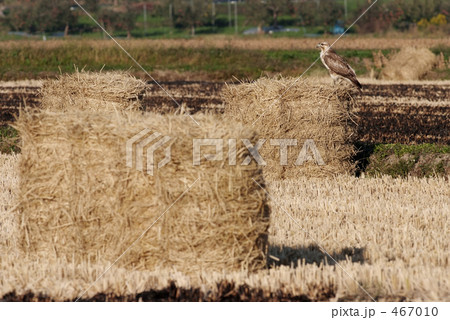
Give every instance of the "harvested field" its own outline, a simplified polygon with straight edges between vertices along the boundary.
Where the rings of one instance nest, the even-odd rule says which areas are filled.
[[[27,106],[32,107],[38,107],[41,103],[41,98],[39,92],[43,83],[34,83],[30,85],[19,83],[11,82],[0,84],[0,125],[3,125],[9,122],[14,121],[14,117],[17,116],[20,109]]]
[[[448,184],[448,177],[421,179],[396,179],[388,177],[358,178],[342,175],[325,179],[312,179],[300,178],[295,181],[273,182],[266,185],[271,199],[268,257],[266,268],[253,273],[238,271],[219,273],[207,271],[185,274],[166,265],[155,271],[130,270],[120,266],[113,266],[100,281],[88,289],[97,276],[110,266],[104,262],[84,261],[80,263],[66,257],[52,259],[31,259],[17,252],[17,200],[18,172],[17,163],[20,155],[0,155],[0,250],[11,254],[0,256],[0,301],[72,301],[88,288],[81,301],[371,301],[372,297],[378,301],[448,301],[450,296],[448,218],[450,208]],[[449,144],[450,82],[397,82],[362,79],[364,86],[356,113],[358,117],[357,139],[364,143],[382,142],[421,143],[425,142]],[[183,108],[200,117],[202,113],[223,113],[222,82],[166,82],[161,85],[170,92]],[[0,110],[4,111],[0,120],[2,124],[12,120],[21,106],[39,107],[39,83],[21,84],[8,83],[0,86]],[[144,96],[143,105],[145,109],[168,114],[177,113],[176,105],[156,84],[148,84]],[[292,221],[288,213],[298,222]]]
[[[213,36],[208,38],[144,40],[143,39],[119,40],[123,46],[155,79],[167,81],[186,80],[233,81],[236,77],[240,79],[256,79],[262,76],[274,77],[278,74],[294,77],[302,73],[318,58],[318,51],[314,48],[318,42],[325,40],[332,43],[337,37],[297,39],[254,37],[234,39]],[[137,77],[148,80],[152,79],[139,68],[130,69],[131,61],[112,41],[106,41],[72,39],[68,41],[8,41],[2,42],[0,74],[0,80],[13,80],[55,78],[62,73],[72,73],[75,65],[94,71],[131,70]],[[380,74],[380,53],[389,60],[401,48],[415,45],[431,50],[435,55],[439,55],[439,64],[423,77],[431,80],[450,79],[449,67],[449,51],[450,45],[448,39],[406,39],[360,38],[346,37],[344,41],[337,41],[334,47],[348,60],[359,76]],[[309,75],[325,76],[326,70],[318,63],[310,70]]]
[[[314,48],[318,42],[322,41],[325,39],[309,38],[296,39],[294,38],[276,38],[258,37],[238,38],[214,35],[214,38],[207,38],[197,37],[190,39],[154,39],[142,40],[136,39],[121,41],[127,50],[131,50],[142,47],[149,48],[184,48],[188,49],[211,48],[232,48],[250,50],[270,50],[279,49],[288,50],[292,49],[301,50]],[[430,48],[439,46],[450,47],[450,40],[447,38],[413,38],[409,39],[405,38],[379,38],[347,37],[345,41],[336,42],[336,49],[370,49],[377,50],[397,48],[400,49],[405,47],[416,46]],[[103,41],[83,39],[82,41],[72,40],[69,45],[64,42],[56,40],[51,40],[44,42],[33,41],[27,43],[27,46],[43,50],[57,49],[64,45],[69,47],[76,48],[80,46],[87,46],[92,48],[104,50],[117,46],[113,43],[108,41]],[[23,43],[19,41],[3,41],[2,47],[8,49],[14,49],[23,46]],[[330,37],[325,40],[332,43],[337,37]]]
[[[430,143],[450,144],[450,121],[450,84],[366,84],[363,88],[363,97],[359,103],[359,107],[355,112],[358,116],[358,139],[363,142],[380,143],[400,143],[407,144]]]
[[[223,102],[220,94],[222,90],[224,83],[220,82],[184,81],[172,81],[170,82],[159,82],[164,89],[152,82],[148,84],[142,103],[145,110],[161,113],[172,113],[179,108],[177,103],[183,107],[185,111],[194,114],[199,112],[204,113],[223,113]],[[165,89],[173,98],[169,97],[164,91]]]
[[[147,111],[152,111],[164,114],[167,113],[173,113],[178,107],[177,103],[185,108],[185,110],[194,113],[200,112],[205,113],[221,113],[223,109],[220,93],[224,84],[219,82],[208,82],[194,81],[190,82],[182,81],[176,81],[172,82],[159,82],[163,89],[153,82],[147,84],[146,90],[141,101],[142,107]],[[3,125],[10,121],[14,121],[14,116],[18,115],[20,108],[26,106],[34,108],[40,107],[41,103],[41,97],[39,93],[41,89],[41,85],[25,86],[19,82],[16,86],[16,82],[6,82],[2,86],[0,81],[0,125]],[[173,101],[164,91],[165,90],[170,93],[176,102]]]
[[[448,120],[450,116],[450,81],[434,82],[429,81],[419,82],[406,81],[401,83],[390,81],[381,81],[366,79],[361,79],[364,85],[361,97],[358,101],[359,107],[355,112],[358,118],[357,140],[370,143],[433,143],[450,144],[450,124]],[[161,84],[185,110],[193,114],[198,113],[223,113],[223,101],[221,93],[224,84],[219,82],[195,82],[175,81],[173,82],[161,82]],[[40,99],[38,95],[39,87],[34,84],[31,86],[20,83],[16,85],[10,82],[0,86],[0,126],[14,120],[14,116],[22,106],[39,107]],[[159,87],[153,83],[148,83],[146,91],[143,97],[142,105],[146,110],[161,113],[173,113],[179,106]],[[328,83],[332,81],[327,79]]]
[[[216,273],[197,273],[189,276],[166,267],[157,271],[131,271],[114,266],[83,297],[83,301],[363,301],[371,301],[369,295],[378,301],[448,301],[450,294],[449,267],[450,255],[448,234],[449,222],[448,213],[450,209],[448,182],[443,178],[417,179],[395,179],[387,177],[364,179],[342,175],[332,179],[300,179],[296,181],[274,182],[267,186],[272,198],[272,208],[269,232],[269,253],[268,268],[252,274],[244,272]],[[77,264],[69,260],[31,260],[15,255],[0,255],[0,301],[72,301],[96,279],[97,275],[107,268],[107,264],[87,262]],[[0,163],[0,178],[8,171],[7,185],[0,183],[0,198],[6,198],[14,188],[18,173],[14,168],[15,156],[2,156]],[[17,215],[12,198],[2,214]],[[355,280],[367,291],[368,295],[362,291]],[[323,251],[330,253],[334,260],[330,259]],[[288,212],[298,223],[294,222],[287,214]]]

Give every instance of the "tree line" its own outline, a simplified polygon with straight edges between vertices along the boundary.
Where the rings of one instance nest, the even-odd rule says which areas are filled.
[[[104,28],[111,32],[126,31],[128,37],[132,37],[132,32],[138,27],[142,28],[142,16],[148,16],[148,27],[164,26],[179,29],[188,29],[193,35],[197,27],[215,27],[218,32],[222,28],[231,26],[231,21],[234,17],[235,4],[225,0],[158,0],[154,1],[130,0],[79,0],[78,2],[98,20]],[[281,24],[292,26],[321,26],[325,32],[339,20],[345,25],[350,24],[375,0],[236,0],[239,18],[241,26],[276,26]],[[64,31],[64,35],[98,31],[98,27],[87,20],[84,13],[73,0],[0,0],[0,26],[3,31],[21,31],[33,33]],[[429,21],[438,21],[442,25],[446,25],[450,10],[450,0],[380,0],[360,20],[355,28],[358,33],[381,32],[391,29],[404,31],[419,23],[419,25],[430,25]]]

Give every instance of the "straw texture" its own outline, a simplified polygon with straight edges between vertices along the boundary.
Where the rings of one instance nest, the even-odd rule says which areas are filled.
[[[419,80],[437,64],[438,60],[436,56],[427,48],[421,48],[407,47],[402,49],[390,58],[381,72],[381,79],[388,80]]]
[[[98,111],[115,110],[137,110],[141,108],[140,100],[145,90],[145,83],[141,80],[137,79],[127,72],[122,71],[104,72],[96,73],[76,70],[74,74],[67,74],[61,75],[58,79],[45,81],[41,89],[42,103],[42,108],[55,111],[70,111],[78,109]]]
[[[225,104],[225,116],[229,119],[241,121],[249,127],[257,129],[266,141],[259,151],[267,164],[264,170],[265,176],[268,180],[287,179],[303,176],[312,177],[332,176],[343,173],[350,173],[355,169],[350,162],[354,149],[352,142],[355,130],[355,123],[351,111],[355,105],[351,89],[343,87],[333,87],[314,80],[298,80],[294,78],[262,78],[254,82],[227,86],[223,92]],[[297,145],[288,147],[287,162],[282,165],[280,147],[273,139],[297,139]],[[306,146],[308,139],[313,140],[315,148],[310,144]],[[304,161],[296,162],[301,154],[306,155],[301,157]],[[321,165],[320,157],[323,161]]]
[[[19,210],[20,214],[20,246],[27,254],[78,261],[113,261],[126,251],[117,265],[131,269],[152,270],[158,267],[173,267],[187,274],[204,270],[221,272],[225,270],[243,270],[254,271],[264,267],[268,224],[268,211],[264,192],[252,179],[264,184],[260,170],[254,163],[247,166],[229,166],[227,143],[222,160],[212,161],[203,160],[199,166],[193,166],[193,139],[210,138],[211,132],[219,139],[244,137],[253,140],[257,138],[254,132],[241,126],[221,121],[212,116],[198,116],[201,126],[193,125],[192,120],[184,116],[143,115],[136,113],[98,113],[87,111],[56,113],[48,111],[37,113],[26,111],[21,114],[16,124],[22,138],[22,155],[19,166],[20,180]],[[155,171],[153,176],[126,166],[126,141],[146,128],[171,138],[167,145],[171,145],[171,162]],[[238,142],[236,155],[239,163],[248,155],[248,150]],[[165,148],[159,148],[155,153],[156,162],[164,158]]]

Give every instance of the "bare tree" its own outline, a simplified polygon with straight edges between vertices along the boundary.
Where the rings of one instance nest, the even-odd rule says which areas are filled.
[[[110,32],[121,30],[125,30],[127,33],[127,39],[132,37],[131,31],[135,28],[138,15],[138,7],[134,5],[137,0],[123,0],[119,6],[115,7],[108,7],[102,8],[99,12],[99,19],[106,29]]]
[[[283,1],[269,0],[265,0],[267,12],[268,10],[272,17],[272,23],[274,27],[277,27],[278,25],[278,17],[282,8],[283,4],[284,5]]]
[[[191,31],[191,35],[195,35],[196,27],[201,26],[204,22],[204,17],[209,15],[208,6],[209,5],[202,0],[172,0],[173,5],[175,24],[181,27],[188,27]]]
[[[278,26],[278,19],[281,14],[288,13],[291,9],[292,5],[290,0],[247,0],[245,3],[246,8],[246,12],[247,18],[250,22],[255,23],[259,26],[265,23],[270,24],[276,27]]]
[[[35,1],[25,0],[18,0],[9,6],[10,12],[6,18],[7,22],[13,30],[18,30],[32,32],[51,32],[63,30],[65,35],[68,35],[70,25],[75,24],[77,18],[74,12],[70,10],[72,3],[70,0],[61,0],[56,2],[52,0],[39,0]]]

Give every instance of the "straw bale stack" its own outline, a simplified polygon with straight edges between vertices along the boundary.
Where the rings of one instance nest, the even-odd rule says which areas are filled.
[[[260,134],[266,141],[259,150],[262,157],[265,161],[264,175],[267,180],[294,179],[301,176],[314,177],[332,176],[344,173],[353,173],[354,167],[350,161],[354,153],[353,138],[355,130],[354,116],[351,112],[355,102],[352,97],[352,90],[344,87],[335,87],[313,80],[297,80],[293,78],[262,78],[254,82],[227,86],[223,92],[225,104],[225,118],[241,121],[247,126],[258,130]],[[297,139],[297,145],[288,147],[287,163],[281,165],[280,147],[274,139]],[[298,162],[301,153],[303,160]],[[309,141],[313,139],[314,145]]]
[[[8,247],[16,247],[17,229],[17,221],[14,208],[18,184],[17,169],[17,162],[20,155],[14,154],[4,154],[0,153],[0,250],[4,253],[6,253]]]
[[[126,252],[117,265],[125,268],[152,270],[162,267],[174,267],[183,272],[248,270],[253,271],[266,266],[265,253],[268,224],[268,211],[264,192],[253,180],[263,183],[261,170],[253,163],[248,166],[229,166],[227,138],[237,138],[237,164],[250,154],[238,138],[257,139],[255,132],[242,126],[220,121],[213,116],[200,116],[196,119],[202,126],[197,126],[187,117],[132,113],[99,113],[88,111],[57,113],[43,110],[39,113],[28,111],[22,113],[16,124],[22,138],[22,156],[20,162],[20,247],[29,255],[43,256],[49,259],[66,258],[71,261],[113,261]],[[126,141],[146,129],[171,137],[168,143],[155,152],[155,162],[164,158],[166,146],[171,146],[171,161],[150,175],[135,168],[126,166]],[[225,139],[223,159],[214,161],[202,160],[200,167],[193,165],[193,139],[211,138],[211,131],[216,139]],[[215,153],[207,146],[202,149],[202,154]]]
[[[421,48],[407,47],[402,49],[390,58],[381,72],[381,79],[388,80],[419,80],[437,64],[438,58],[427,48]]]
[[[111,110],[137,110],[141,108],[140,100],[145,90],[145,83],[141,80],[137,79],[127,72],[122,71],[102,72],[89,72],[76,70],[76,73],[61,75],[57,80],[48,80],[44,82],[41,91],[43,109],[57,111],[74,111],[74,108],[96,111],[100,110],[104,111]]]

